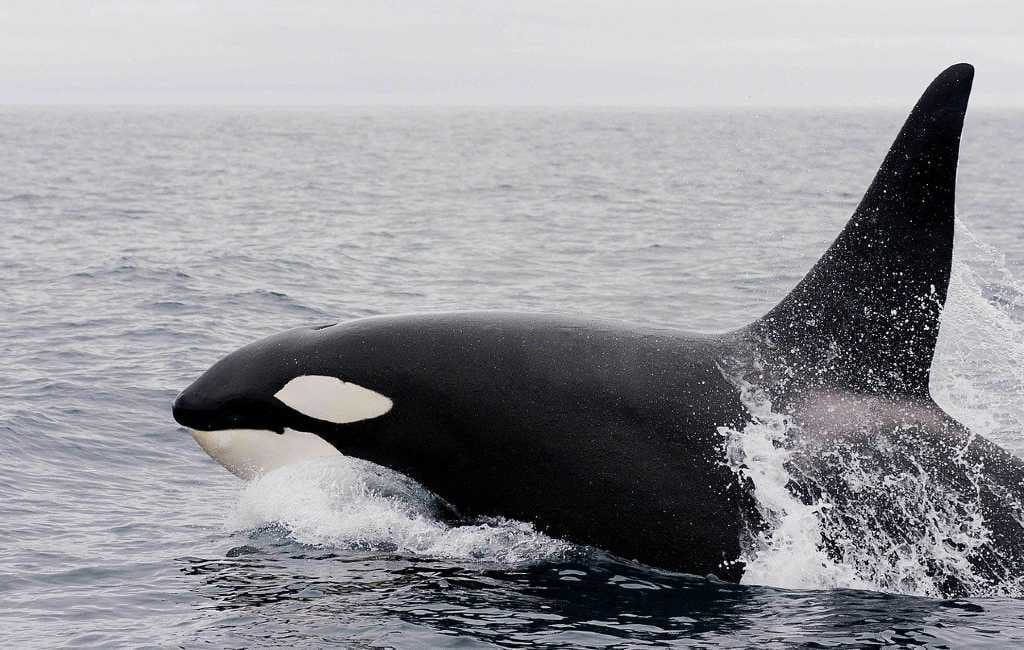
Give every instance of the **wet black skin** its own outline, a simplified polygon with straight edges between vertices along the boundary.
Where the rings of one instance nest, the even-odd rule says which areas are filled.
[[[552,535],[603,548],[624,557],[736,580],[742,567],[730,563],[738,557],[742,522],[757,516],[736,475],[723,463],[721,426],[741,426],[747,417],[736,392],[717,367],[722,341],[669,330],[646,330],[610,321],[576,321],[558,317],[490,312],[377,317],[321,328],[296,329],[244,347],[218,363],[180,396],[173,407],[176,420],[189,427],[210,430],[230,428],[291,428],[317,433],[344,453],[384,465],[414,478],[455,506],[461,516],[498,515],[530,522]],[[332,375],[391,397],[394,408],[381,417],[339,426],[303,416],[272,397],[290,380],[299,375]]]
[[[931,363],[948,285],[953,244],[954,194],[960,135],[973,77],[972,67],[959,63],[940,74],[922,95],[845,229],[794,291],[763,318],[736,332],[715,336],[604,321],[497,312],[406,315],[372,318],[327,327],[296,329],[244,347],[219,362],[180,395],[174,406],[174,418],[187,427],[209,430],[229,428],[294,429],[316,433],[346,454],[384,465],[412,477],[451,503],[463,516],[498,515],[533,523],[544,532],[658,566],[737,581],[742,576],[741,544],[761,523],[749,485],[725,464],[722,428],[740,429],[750,420],[734,382],[738,375],[762,388],[777,410],[790,414],[801,425],[803,439],[794,441],[795,489],[812,501],[816,491],[840,484],[823,451],[861,448],[895,472],[908,454],[939,483],[968,494],[973,488],[961,456],[986,474],[981,496],[996,544],[971,559],[1003,579],[1024,572],[1024,533],[1012,499],[1024,502],[1024,470],[1020,461],[988,441],[973,437],[932,401],[928,389]],[[392,410],[381,417],[337,426],[303,416],[272,397],[289,381],[300,375],[328,375],[369,388],[394,400]],[[906,448],[904,456],[876,453],[889,438]],[[895,532],[908,524],[892,519]]]

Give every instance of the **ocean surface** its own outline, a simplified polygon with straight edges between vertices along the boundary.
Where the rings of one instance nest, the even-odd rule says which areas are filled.
[[[205,455],[170,415],[173,397],[212,363],[244,343],[290,327],[395,312],[493,308],[603,316],[711,332],[737,327],[763,314],[800,279],[846,222],[906,115],[902,112],[610,110],[0,108],[0,643],[3,647],[108,646],[252,647],[257,646],[550,646],[867,647],[893,645],[1002,648],[1024,643],[1024,594],[1018,582],[973,585],[971,594],[947,595],[919,567],[927,546],[872,540],[850,564],[823,562],[816,547],[816,514],[784,496],[785,476],[757,491],[786,514],[770,552],[752,558],[744,584],[732,585],[656,570],[547,537],[523,523],[495,520],[453,525],[434,519],[421,489],[364,463],[338,458],[288,466],[245,485]],[[1024,113],[969,112],[959,173],[957,250],[932,383],[933,395],[952,415],[1017,454],[1024,448]],[[963,523],[937,517],[922,526],[922,540],[952,535]]]

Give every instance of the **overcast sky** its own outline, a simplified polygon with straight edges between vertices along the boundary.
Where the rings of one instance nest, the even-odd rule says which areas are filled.
[[[820,0],[575,2],[526,0],[270,2],[265,0],[181,2],[83,0],[76,2],[0,0],[0,103],[199,104],[659,105],[680,106],[908,105],[937,71],[962,59],[977,66],[973,107],[1024,106],[1024,0],[940,0],[824,2]]]

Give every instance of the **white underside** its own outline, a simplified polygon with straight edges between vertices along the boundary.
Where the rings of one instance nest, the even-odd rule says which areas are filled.
[[[279,467],[318,457],[338,455],[337,449],[315,434],[287,429],[282,435],[268,430],[243,429],[213,431],[191,431],[199,446],[232,473],[245,480],[251,480]]]

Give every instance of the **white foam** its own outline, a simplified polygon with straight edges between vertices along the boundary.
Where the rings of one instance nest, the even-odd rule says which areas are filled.
[[[800,436],[787,419],[770,410],[770,403],[750,386],[744,387],[744,401],[755,420],[739,431],[725,430],[731,463],[753,481],[755,500],[768,528],[751,539],[742,559],[748,564],[742,582],[796,589],[856,588],[937,597],[946,596],[946,580],[977,595],[1014,592],[1016,585],[993,585],[975,574],[968,557],[990,541],[977,496],[978,471],[965,467],[965,474],[975,482],[973,493],[963,494],[948,490],[918,463],[916,470],[893,474],[884,464],[880,467],[853,454],[838,453],[817,462],[827,467],[819,496],[809,505],[790,492],[788,465],[793,456],[792,435]],[[877,519],[889,516],[912,525],[912,532],[881,525]],[[893,511],[879,513],[879,503]],[[832,552],[825,551],[826,537]]]
[[[742,558],[747,564],[742,581],[746,584],[768,585],[792,589],[871,588],[851,568],[835,562],[823,551],[819,514],[824,505],[805,505],[787,487],[791,478],[786,467],[791,454],[786,444],[795,427],[788,418],[772,411],[769,399],[755,387],[745,382],[736,381],[743,401],[754,419],[741,430],[719,429],[726,438],[727,455],[730,463],[737,471],[752,480],[759,510],[768,525],[767,530],[752,539]]]
[[[399,474],[364,461],[336,455],[281,467],[249,483],[242,492],[239,503],[228,524],[230,530],[247,530],[269,525],[280,525],[297,543],[322,547],[367,550],[418,556],[516,564],[562,557],[573,551],[572,545],[545,536],[524,523],[497,519],[452,526],[440,520],[439,516],[445,507],[443,502],[413,481]]]

